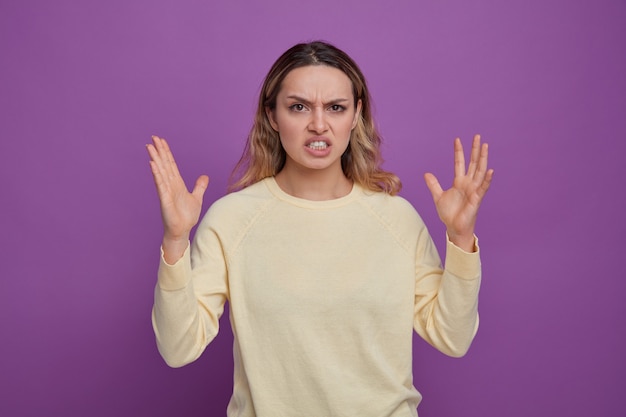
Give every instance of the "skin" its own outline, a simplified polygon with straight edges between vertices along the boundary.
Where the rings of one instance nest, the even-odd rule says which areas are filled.
[[[266,109],[271,125],[279,134],[281,143],[287,154],[285,166],[276,176],[277,183],[286,192],[297,197],[313,200],[325,200],[338,198],[347,195],[352,188],[352,183],[345,177],[341,168],[341,156],[348,145],[351,131],[357,122],[361,106],[360,100],[355,107],[349,78],[342,71],[326,66],[309,66],[292,70],[285,78],[278,95],[276,109]],[[475,251],[474,232],[478,210],[493,178],[493,170],[488,168],[488,144],[481,144],[481,136],[475,135],[472,145],[469,164],[466,169],[465,157],[460,139],[454,140],[454,179],[451,187],[445,191],[432,173],[425,173],[424,178],[433,198],[439,217],[445,225],[451,242],[467,252]],[[203,197],[209,182],[208,175],[198,177],[191,193],[186,187],[167,142],[158,136],[152,136],[152,144],[147,145],[152,173],[160,202],[164,231],[162,245],[165,261],[171,265],[181,258],[187,247],[191,230],[199,222]],[[326,150],[312,151],[306,147],[311,140],[320,140],[331,144]]]
[[[152,144],[147,145],[147,149],[150,156],[150,164],[160,203],[164,232],[162,246],[165,262],[173,264],[182,257],[187,246],[192,228],[197,224],[201,211],[203,196],[209,182],[209,176],[203,175],[197,179],[191,194],[188,190],[181,176],[169,146],[166,140],[152,135]]]
[[[302,67],[293,70],[283,79],[274,110],[266,109],[266,113],[274,130],[278,132],[286,157],[285,167],[276,175],[277,184],[286,192],[297,197],[313,200],[329,200],[347,195],[352,190],[352,182],[346,178],[341,167],[341,157],[349,145],[350,135],[356,124],[360,113],[361,105],[360,99],[355,107],[351,81],[341,70],[327,66],[320,65]],[[323,142],[328,144],[326,149],[313,150],[308,145],[312,142],[319,143]]]
[[[432,195],[439,217],[446,226],[447,232],[451,242],[460,248],[468,252],[475,252],[474,237],[474,231],[479,207],[490,186],[494,173],[493,169],[487,169],[488,159],[488,146],[485,142],[482,146],[480,135],[474,135],[470,157],[470,162],[466,170],[464,153],[461,141],[458,137],[454,142],[454,178],[452,187],[444,191],[436,177],[431,173],[427,173],[423,176]]]

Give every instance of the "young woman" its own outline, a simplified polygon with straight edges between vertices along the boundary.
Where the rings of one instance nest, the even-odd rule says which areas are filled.
[[[424,176],[447,231],[445,270],[426,228],[412,205],[396,195],[400,188],[399,178],[381,169],[380,139],[372,119],[369,94],[362,72],[347,54],[327,43],[315,42],[293,46],[276,61],[263,83],[255,122],[236,172],[235,191],[214,203],[200,222],[191,246],[189,233],[199,220],[203,195],[209,178],[201,175],[191,193],[187,191],[166,141],[156,136],[148,147],[150,162],[160,201],[164,228],[162,255],[155,294],[153,324],[160,353],[170,366],[179,367],[196,360],[218,332],[218,321],[228,299],[234,338],[234,385],[227,416],[376,416],[414,416],[421,397],[412,382],[412,330],[438,349],[451,356],[464,356],[478,327],[477,300],[481,274],[477,242],[473,232],[478,208],[491,182],[493,171],[487,168],[487,147],[475,136],[467,169],[460,140],[454,141],[454,186],[444,192],[432,173]]]

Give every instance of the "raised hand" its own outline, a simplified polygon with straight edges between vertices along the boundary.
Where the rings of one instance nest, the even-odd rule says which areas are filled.
[[[147,149],[150,156],[150,164],[160,203],[164,228],[163,247],[165,259],[169,263],[173,263],[181,257],[186,248],[191,230],[198,222],[201,212],[203,196],[210,179],[205,175],[198,177],[191,194],[188,190],[181,176],[171,151],[165,139],[153,135],[151,144],[147,145]]]
[[[474,231],[478,210],[483,198],[490,186],[493,175],[493,169],[487,169],[488,157],[488,147],[486,143],[481,145],[480,136],[475,134],[473,141],[469,165],[466,172],[465,158],[461,141],[457,138],[454,143],[454,180],[451,188],[444,191],[436,177],[430,173],[426,173],[424,177],[427,185],[433,197],[439,217],[446,226],[448,235],[452,243],[469,252],[474,251]]]

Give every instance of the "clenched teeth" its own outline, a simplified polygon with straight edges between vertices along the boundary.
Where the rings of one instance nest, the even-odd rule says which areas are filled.
[[[309,144],[308,147],[312,149],[319,150],[325,149],[329,146],[328,145],[326,142],[322,141],[314,141]]]

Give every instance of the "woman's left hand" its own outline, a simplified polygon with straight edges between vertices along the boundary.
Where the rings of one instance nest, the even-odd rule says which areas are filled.
[[[487,169],[488,157],[488,146],[485,142],[481,146],[480,135],[474,135],[469,166],[466,171],[464,152],[460,139],[456,139],[454,143],[454,180],[451,188],[444,191],[436,177],[429,172],[424,175],[426,183],[433,197],[439,217],[446,226],[448,235],[452,243],[464,250],[470,252],[474,252],[474,230],[479,206],[489,187],[493,176],[493,169]]]

